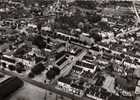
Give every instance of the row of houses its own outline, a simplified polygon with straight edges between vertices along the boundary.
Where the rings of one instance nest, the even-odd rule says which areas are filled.
[[[35,62],[33,62],[23,59],[12,57],[14,56],[3,55],[1,58],[1,63],[5,63],[7,66],[10,65],[14,65],[15,67],[16,63],[20,62],[24,63],[22,64],[30,68],[34,65],[35,65]]]
[[[71,72],[66,76],[59,78],[57,82],[57,86],[55,86],[59,89],[68,93],[82,97],[84,95],[85,91],[86,90],[88,86],[86,85],[87,83],[87,81],[81,78],[84,72],[88,72],[88,74],[92,73],[93,74],[96,70],[97,66],[96,66],[91,63],[87,62],[80,60],[82,61],[77,61],[75,65],[73,66],[72,67]],[[77,79],[74,78],[76,77],[73,77],[74,74],[77,75]]]
[[[73,84],[73,80],[69,78],[65,77],[61,77],[61,79],[60,77],[57,83],[57,88],[62,90],[63,91],[67,92],[68,93],[82,97],[84,94],[85,89],[84,88],[83,86],[77,84]]]

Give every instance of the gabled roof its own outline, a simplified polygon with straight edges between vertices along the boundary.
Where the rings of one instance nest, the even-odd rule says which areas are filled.
[[[94,69],[94,66],[96,66],[85,61],[78,61],[77,60],[76,65],[81,66],[87,68]]]
[[[82,68],[75,66],[73,66],[73,70],[80,71],[81,73],[82,69]]]
[[[71,83],[71,87],[82,90],[84,90],[84,87],[82,85],[72,84]]]
[[[70,84],[71,84],[71,82],[72,80],[68,78],[64,77],[62,77],[58,79],[58,81],[63,83]]]

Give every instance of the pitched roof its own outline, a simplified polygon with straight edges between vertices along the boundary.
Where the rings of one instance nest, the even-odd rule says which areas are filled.
[[[71,84],[71,80],[72,81],[70,78],[62,77],[57,80],[60,82],[62,82],[67,84]]]
[[[82,90],[84,90],[84,87],[82,85],[72,84],[71,83],[71,87]]]
[[[81,73],[82,70],[83,69],[76,66],[73,66],[73,70],[80,71]]]

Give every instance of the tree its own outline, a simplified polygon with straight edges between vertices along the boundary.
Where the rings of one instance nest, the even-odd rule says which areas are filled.
[[[2,53],[1,51],[0,53],[0,61],[1,59],[3,54]]]
[[[36,65],[31,69],[31,72],[35,74],[36,75],[41,74],[41,71],[42,73],[45,69],[45,66],[41,63],[40,63]]]
[[[93,23],[97,23],[97,22],[101,21],[101,16],[96,14],[92,14],[91,16],[91,14],[87,16],[87,17],[89,21],[89,22]]]
[[[18,25],[15,24],[11,25],[11,27],[12,29],[16,29],[17,26]]]
[[[54,70],[50,70],[46,73],[46,77],[50,80],[54,79],[55,78],[55,74]]]
[[[60,69],[57,67],[53,67],[52,70],[54,70],[55,74],[55,75],[59,75],[60,73]]]
[[[19,62],[15,64],[17,65],[15,66],[19,67],[24,68],[24,64],[21,62]]]
[[[95,41],[96,42],[103,40],[102,39],[102,37],[98,34],[99,30],[98,28],[92,28],[91,30],[90,28],[89,34],[90,32],[90,37],[92,37]]]
[[[92,33],[91,36],[95,41],[96,42],[103,40],[101,39],[103,38],[99,35],[95,33]]]
[[[8,65],[8,68],[12,71],[16,70],[16,67],[13,65]]]
[[[54,79],[55,77],[56,76],[60,74],[60,69],[58,67],[54,67],[52,68],[46,73],[46,77],[50,80]]]
[[[109,62],[109,63],[106,68],[109,72],[115,71],[114,70],[114,68],[112,67],[114,67],[112,62]]]
[[[21,68],[17,67],[16,70],[18,73],[22,73],[23,71]]]
[[[1,63],[3,68],[6,68],[7,67],[6,63],[3,62]]]
[[[125,58],[125,55],[122,53],[119,55],[123,58]]]
[[[21,72],[25,71],[25,67],[22,62],[18,62],[17,64],[16,62],[16,70],[18,73],[22,73]]]

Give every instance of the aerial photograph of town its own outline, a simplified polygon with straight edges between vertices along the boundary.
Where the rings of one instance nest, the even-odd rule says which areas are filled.
[[[140,0],[0,0],[0,100],[140,100]]]

